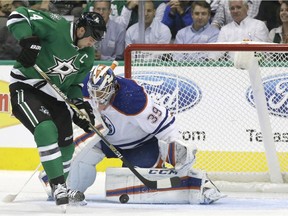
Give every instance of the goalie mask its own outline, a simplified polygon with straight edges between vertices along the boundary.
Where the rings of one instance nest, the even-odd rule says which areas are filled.
[[[93,69],[90,75],[88,83],[88,91],[91,97],[95,99],[100,104],[107,105],[110,100],[113,94],[115,93],[116,87],[117,82],[113,71],[110,67],[103,65],[99,65]]]

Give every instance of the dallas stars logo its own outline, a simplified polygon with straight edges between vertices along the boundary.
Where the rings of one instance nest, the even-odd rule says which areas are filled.
[[[67,60],[65,58],[64,60],[57,58],[59,57],[54,56],[54,59],[55,65],[49,68],[48,74],[51,75],[59,76],[60,82],[63,83],[67,77],[73,74],[77,73],[78,69],[74,64],[75,61],[77,57],[77,55],[76,55]]]

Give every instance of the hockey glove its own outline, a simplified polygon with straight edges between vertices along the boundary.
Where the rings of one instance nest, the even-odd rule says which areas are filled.
[[[26,68],[30,67],[34,65],[36,61],[36,59],[41,48],[40,40],[37,36],[33,36],[27,38],[21,39],[19,43],[22,48],[22,49],[18,57],[17,56],[17,61],[19,62]]]
[[[79,102],[75,103],[76,106],[83,114],[84,115],[80,115],[74,111],[73,120],[73,122],[81,128],[86,132],[88,133],[92,131],[92,130],[89,125],[90,121],[93,126],[95,123],[95,117],[93,113],[93,109],[89,103],[90,102],[84,101],[77,101]]]

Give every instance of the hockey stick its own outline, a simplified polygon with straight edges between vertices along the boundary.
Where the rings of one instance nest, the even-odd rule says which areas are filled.
[[[132,172],[144,185],[151,189],[169,188],[178,186],[181,182],[181,179],[177,176],[170,178],[162,179],[154,181],[153,180],[149,180],[143,177],[126,159],[115,147],[115,146],[111,144],[95,126],[90,122],[89,125],[92,129],[102,140],[105,144],[117,157],[123,161],[123,162]],[[34,65],[34,68],[61,97],[77,114],[81,116],[85,116],[69,99],[55,84],[51,82],[51,80],[47,74],[40,69],[37,65]],[[116,63],[115,66],[116,68]]]
[[[22,191],[24,188],[30,181],[35,174],[39,169],[41,167],[41,163],[38,164],[38,165],[31,175],[16,194],[9,194],[2,199],[2,201],[8,203],[13,202],[16,198]]]

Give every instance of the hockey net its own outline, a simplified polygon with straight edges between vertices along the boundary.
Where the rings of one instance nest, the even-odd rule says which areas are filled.
[[[177,118],[177,124],[183,139],[193,142],[198,146],[197,161],[194,167],[206,171],[212,180],[222,182],[250,183],[255,182],[281,185],[288,182],[287,176],[288,166],[288,75],[287,67],[288,52],[288,45],[262,44],[249,44],[202,44],[180,45],[169,44],[161,45],[136,44],[128,46],[125,51],[125,77],[132,78],[138,81],[154,99],[168,108]],[[260,85],[254,84],[255,93],[263,87],[264,106],[260,104],[256,106],[252,83],[256,80],[252,77],[257,73],[261,76]],[[251,58],[251,52],[256,59],[259,71],[255,68],[245,69],[245,62]],[[243,68],[234,67],[235,55],[241,53]],[[263,122],[262,111],[265,115],[266,108],[268,118]]]

